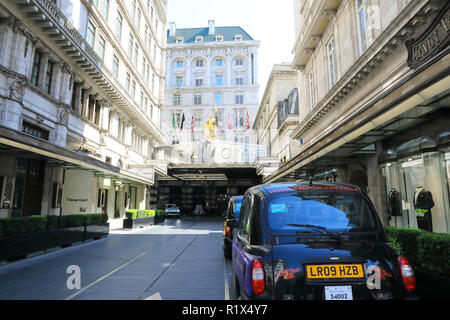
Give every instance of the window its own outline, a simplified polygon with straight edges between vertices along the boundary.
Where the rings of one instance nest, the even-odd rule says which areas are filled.
[[[31,82],[34,86],[38,86],[39,75],[40,71],[41,57],[42,57],[41,53],[37,50],[36,49],[33,62],[31,78]]]
[[[235,41],[242,41],[242,35],[235,35]]]
[[[217,35],[216,38],[216,42],[222,42],[223,40],[223,36],[221,35]]]
[[[131,16],[131,17],[133,21],[135,17],[136,9],[137,5],[136,0],[134,0],[132,1]]]
[[[222,86],[223,84],[223,75],[216,75],[215,78],[215,85],[218,86]]]
[[[309,98],[309,103],[310,109],[311,111],[314,107],[315,102],[314,91],[314,82],[313,73],[311,70],[308,74],[308,80]]]
[[[216,67],[217,66],[223,66],[223,59],[219,58],[215,60]]]
[[[242,77],[236,77],[235,81],[236,83],[236,85],[243,85],[244,83],[244,78]]]
[[[203,60],[199,59],[197,60],[196,61],[196,67],[203,67],[204,63],[203,65]]]
[[[136,86],[136,82],[134,80],[132,81],[131,92],[132,98],[135,99]]]
[[[250,219],[251,205],[251,201],[249,197],[248,196],[243,198],[242,205],[239,224],[240,224],[239,233],[247,238],[250,232]]]
[[[49,131],[43,129],[39,127],[24,121],[23,123],[22,132],[33,136],[39,138],[46,140],[50,139],[49,138]]]
[[[202,78],[199,78],[195,79],[195,85],[198,86],[202,86],[203,84],[203,80]]]
[[[145,76],[146,64],[146,60],[144,56],[142,59],[142,61],[141,74],[144,79]]]
[[[214,104],[217,105],[222,105],[223,103],[223,94],[221,93],[215,93],[214,96]]]
[[[235,103],[238,104],[243,104],[244,102],[244,96],[241,94],[239,94],[235,96]]]
[[[181,94],[177,93],[173,95],[173,105],[181,105]]]
[[[197,94],[195,94],[194,97],[194,105],[201,105],[202,103],[202,96]]]
[[[137,13],[136,25],[138,32],[140,29],[141,16],[141,12],[140,8],[138,8]]]
[[[155,90],[154,86],[155,88],[155,74],[152,74],[152,85],[151,83],[152,90],[153,94]]]
[[[134,39],[133,35],[130,32],[129,36],[128,51],[128,57],[131,58],[132,58],[132,53],[133,49]]]
[[[134,52],[133,63],[136,67],[137,65],[138,57],[139,49],[138,45],[139,44],[135,43]]]
[[[130,84],[131,78],[129,73],[127,73],[126,76],[126,80],[125,87],[127,92],[131,91],[130,90]]]
[[[329,90],[333,87],[336,82],[336,59],[333,38],[331,38],[329,42],[328,42],[326,46],[327,50],[327,60],[328,74],[328,78]]]
[[[116,37],[120,40],[121,38],[122,30],[123,18],[119,11],[117,11],[116,23],[115,28],[115,33]]]
[[[292,190],[295,192],[284,193],[272,196],[265,207],[267,211],[266,214],[270,229],[296,233],[305,232],[309,233],[310,229],[296,226],[310,224],[326,228],[330,230],[350,231],[368,231],[375,230],[377,225],[374,219],[374,213],[370,208],[367,201],[356,192],[352,191],[309,191],[305,192]]]
[[[178,44],[180,44],[184,42],[184,41],[183,37],[177,37],[176,42]]]
[[[86,40],[88,43],[92,48],[94,47],[95,31],[96,28],[94,26],[91,21],[88,21],[86,37]]]
[[[357,26],[358,38],[358,42],[359,54],[362,54],[367,48],[367,39],[368,35],[367,24],[367,0],[355,0],[356,14]]]
[[[176,62],[176,66],[177,68],[181,68],[184,67],[184,62],[181,60],[177,60]]]
[[[237,110],[236,126],[240,127],[244,127],[244,118],[245,120],[244,114],[244,110]]]
[[[176,87],[182,87],[183,85],[183,76],[176,76]]]
[[[203,37],[201,36],[196,36],[195,42],[199,43],[202,42],[203,42]]]
[[[52,78],[54,63],[49,60],[47,66],[46,72],[44,80],[44,84],[43,89],[45,93],[50,94],[51,90],[51,86]]]
[[[147,24],[145,24],[144,31],[144,46],[147,47],[148,45],[148,28]]]
[[[214,113],[216,121],[216,124],[218,127],[222,127],[223,125],[224,110],[222,109],[218,110],[216,110],[218,111]]]
[[[237,58],[235,61],[235,65],[238,66],[243,66],[243,59],[241,58]]]
[[[202,115],[201,111],[195,111],[194,114],[194,125],[197,129],[198,128],[202,126]]]
[[[101,36],[99,36],[98,49],[98,53],[99,55],[102,60],[104,59],[105,47],[105,39]]]
[[[106,21],[107,20],[108,20],[109,4],[109,0],[103,0],[102,3],[102,14]]]

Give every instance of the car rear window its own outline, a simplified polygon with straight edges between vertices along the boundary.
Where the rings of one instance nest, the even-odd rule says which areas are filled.
[[[370,231],[376,229],[376,223],[374,219],[373,214],[367,202],[359,192],[347,192],[323,191],[284,193],[270,196],[265,208],[267,218],[270,229],[277,230],[303,230],[299,225],[310,225],[322,227],[332,230]]]

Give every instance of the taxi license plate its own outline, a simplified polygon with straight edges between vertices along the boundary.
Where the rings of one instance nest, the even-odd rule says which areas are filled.
[[[330,279],[353,278],[364,278],[363,268],[361,264],[325,264],[321,265],[307,265],[306,269],[307,279]]]
[[[328,300],[353,300],[352,290],[352,286],[325,286],[325,299]]]

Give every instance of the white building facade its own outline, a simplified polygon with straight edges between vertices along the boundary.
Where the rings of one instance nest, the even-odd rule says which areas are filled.
[[[166,151],[172,162],[179,163],[241,163],[251,163],[257,154],[256,136],[252,128],[258,107],[257,61],[259,42],[254,40],[240,27],[216,27],[213,20],[209,20],[209,27],[201,28],[177,29],[175,23],[170,23],[167,41],[167,73],[164,108],[161,117],[161,128],[173,145]]]
[[[1,1],[0,13],[0,142],[3,152],[0,158],[2,165],[0,170],[1,216],[19,216],[35,214],[51,215],[104,212],[111,219],[123,217],[126,208],[146,209],[150,206],[150,189],[155,182],[154,173],[163,171],[153,160],[155,147],[166,143],[159,128],[165,78],[166,12],[166,0],[99,0],[95,1],[73,0],[31,0],[27,1]]]

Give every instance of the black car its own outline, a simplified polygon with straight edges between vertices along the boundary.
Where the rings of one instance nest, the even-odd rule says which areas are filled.
[[[227,210],[225,214],[225,219],[223,233],[223,245],[224,255],[226,259],[231,259],[232,238],[233,230],[235,223],[239,218],[239,214],[243,197],[244,196],[235,196],[230,198],[228,202]]]
[[[357,186],[333,183],[282,183],[255,186],[246,191],[242,204],[238,224],[233,236],[232,253],[233,277],[237,295],[244,299],[312,299],[317,300],[386,299],[399,299],[412,298],[415,290],[415,277],[412,269],[407,260],[396,252],[387,242],[385,232],[373,205],[365,192]]]

